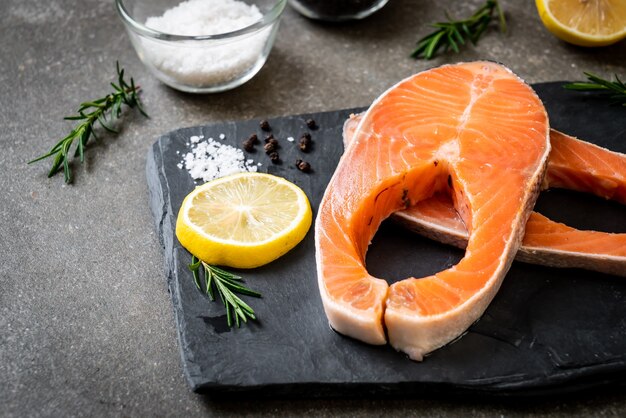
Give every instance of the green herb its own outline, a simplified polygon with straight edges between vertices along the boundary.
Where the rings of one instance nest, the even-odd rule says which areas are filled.
[[[233,327],[233,315],[235,320],[235,324],[240,327],[240,320],[246,323],[248,318],[255,320],[256,316],[252,308],[234,293],[256,297],[261,297],[261,294],[242,285],[242,278],[234,274],[208,264],[200,260],[193,255],[191,263],[188,267],[193,273],[194,281],[198,289],[206,293],[212,301],[215,301],[215,292],[217,292],[226,309],[228,327]],[[202,289],[200,275],[200,267],[204,266],[204,290]]]
[[[120,117],[124,104],[130,108],[136,107],[144,116],[149,117],[143,109],[139,96],[140,86],[136,86],[131,76],[129,85],[124,79],[124,71],[116,62],[118,84],[111,83],[114,92],[96,100],[85,102],[81,104],[77,115],[65,117],[66,120],[77,120],[81,121],[67,136],[62,139],[47,153],[29,162],[29,164],[54,156],[54,160],[47,177],[52,177],[63,167],[65,183],[70,183],[72,179],[72,174],[69,163],[70,159],[80,156],[80,163],[84,162],[84,154],[86,146],[91,137],[97,140],[95,129],[97,122],[107,131],[117,133],[109,124],[109,122]],[[70,151],[74,141],[78,142],[72,158]]]
[[[616,105],[626,106],[626,86],[619,78],[616,73],[614,76],[616,81],[605,80],[591,73],[585,72],[583,73],[587,76],[588,82],[576,82],[563,85],[567,89],[581,91],[598,91],[610,94],[610,98],[613,100],[612,104],[618,104]]]
[[[498,0],[487,0],[485,4],[476,11],[471,17],[461,20],[455,20],[449,16],[446,11],[447,22],[440,22],[430,25],[437,29],[417,42],[417,47],[411,55],[415,59],[423,58],[428,60],[434,57],[442,47],[446,53],[450,48],[458,53],[461,46],[465,45],[468,39],[475,45],[492,20],[495,11],[498,15],[501,32],[506,32],[506,23],[504,14]]]

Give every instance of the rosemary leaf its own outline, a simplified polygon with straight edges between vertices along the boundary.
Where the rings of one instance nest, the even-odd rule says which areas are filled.
[[[615,81],[607,80],[588,72],[584,72],[588,81],[575,82],[564,85],[564,88],[576,91],[595,91],[603,94],[607,94],[612,101],[611,104],[616,105],[626,106],[626,86],[616,74],[614,75]]]
[[[208,295],[211,301],[215,301],[215,293],[216,291],[222,303],[225,307],[228,327],[235,326],[240,327],[242,320],[245,324],[248,319],[256,320],[256,316],[253,309],[236,294],[260,298],[261,294],[243,285],[243,281],[241,277],[218,267],[213,266],[203,262],[196,257],[192,256],[191,264],[187,266],[192,272],[196,287]],[[204,275],[204,291],[200,283],[200,267],[203,267]]]
[[[432,59],[437,54],[440,49],[447,51],[451,49],[456,52],[460,52],[460,46],[466,45],[466,40],[470,40],[475,45],[481,36],[489,26],[493,18],[494,12],[498,17],[499,26],[502,33],[506,33],[507,29],[504,13],[498,0],[487,0],[473,15],[468,18],[459,20],[453,20],[446,11],[447,22],[437,22],[431,25],[435,30],[418,41],[417,46],[411,55],[414,58]]]
[[[201,264],[201,263],[198,258],[192,255],[192,259],[191,264],[187,265],[190,271],[191,269],[194,280],[196,286],[200,291],[201,289],[200,282],[199,271],[198,271]]]
[[[48,174],[48,177],[52,177],[58,170],[63,162],[63,154],[61,153],[57,153],[51,168]]]
[[[80,158],[80,162],[83,163],[86,146],[92,136],[96,139],[95,127],[96,123],[100,124],[104,129],[112,133],[118,133],[108,124],[107,115],[113,120],[120,117],[123,104],[130,108],[137,108],[142,115],[148,117],[142,106],[139,96],[140,86],[135,86],[133,78],[129,85],[124,79],[124,70],[120,69],[119,62],[115,62],[118,78],[118,84],[112,83],[114,92],[97,99],[81,103],[76,115],[68,116],[64,120],[80,121],[69,134],[57,143],[46,153],[28,162],[30,164],[50,157],[54,158],[48,177],[55,175],[63,165],[64,179],[67,184],[72,182],[72,173],[69,163],[71,158]],[[70,158],[70,150],[76,141],[75,149]]]
[[[216,299],[215,298],[213,290],[213,286],[212,286],[214,278],[214,274],[210,269],[205,271],[206,283],[206,292],[212,302]]]

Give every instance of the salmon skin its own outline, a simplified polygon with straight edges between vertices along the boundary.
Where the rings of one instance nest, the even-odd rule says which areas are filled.
[[[548,117],[542,103],[533,90],[507,68],[491,62],[474,62],[439,67],[409,77],[387,91],[373,103],[357,127],[354,138],[341,158],[321,201],[315,225],[316,260],[319,290],[330,325],[338,332],[371,344],[390,344],[415,360],[455,339],[480,317],[496,293],[520,245],[525,225],[540,190],[550,149]],[[387,282],[368,273],[364,261],[367,248],[381,222],[391,214],[451,188],[454,204],[469,232],[465,256],[456,266],[425,278],[408,278],[389,286]]]
[[[520,261],[554,267],[580,268],[615,275],[626,276],[626,234],[579,230],[554,221],[534,211],[527,222],[524,239],[515,259]],[[552,146],[543,188],[561,188],[585,192],[626,204],[626,155],[605,149],[551,129],[550,136]],[[431,239],[461,248],[467,246],[468,232],[461,218],[455,210],[449,193],[439,193],[428,199],[424,200],[409,208],[392,214],[393,219],[409,229]],[[344,123],[344,146],[350,141],[362,115],[353,115]]]

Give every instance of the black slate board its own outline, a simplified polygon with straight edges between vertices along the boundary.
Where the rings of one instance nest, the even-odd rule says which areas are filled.
[[[242,392],[263,396],[363,396],[367,394],[417,396],[425,393],[509,395],[530,395],[573,391],[608,383],[626,382],[626,281],[622,278],[574,269],[553,269],[515,262],[497,296],[482,318],[461,339],[433,353],[419,364],[388,347],[370,346],[331,331],[317,289],[312,228],[304,241],[284,257],[264,267],[242,272],[248,284],[263,294],[263,299],[249,299],[260,320],[238,329],[227,329],[222,305],[211,302],[196,289],[187,266],[191,256],[180,246],[173,233],[177,213],[184,196],[195,186],[187,171],[176,168],[191,134],[217,138],[220,133],[227,135],[223,142],[238,146],[243,138],[258,130],[258,120],[220,123],[176,130],[159,138],[148,154],[147,169],[150,203],[165,255],[165,270],[173,303],[185,375],[193,390],[221,396]],[[306,115],[283,117],[269,120],[275,136],[281,140],[282,165],[272,165],[261,150],[250,156],[263,164],[260,170],[283,176],[304,188],[315,211],[342,151],[342,124],[353,109]],[[626,152],[626,109],[608,106],[605,100],[592,95],[565,91],[558,82],[534,86],[546,105],[554,128],[617,151]],[[461,251],[420,238],[386,222],[382,225],[368,253],[367,264],[371,273],[394,281],[411,275],[424,276],[451,266],[463,256]],[[592,228],[613,232],[626,232],[626,211],[622,205],[567,191],[548,191],[541,196],[536,208],[554,219],[582,228]],[[296,149],[297,138],[306,131],[305,118],[313,117],[321,128],[312,132],[315,149],[304,157],[311,162],[315,172],[307,175],[296,170],[292,162],[303,155]],[[284,140],[289,136],[296,137],[296,144]]]

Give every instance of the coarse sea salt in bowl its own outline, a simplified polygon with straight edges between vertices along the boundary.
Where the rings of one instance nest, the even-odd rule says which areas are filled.
[[[125,24],[131,41],[140,59],[156,77],[169,86],[182,91],[197,93],[210,93],[226,91],[236,87],[251,79],[263,66],[271,50],[278,28],[279,19],[288,0],[170,0],[116,0],[117,10]]]

